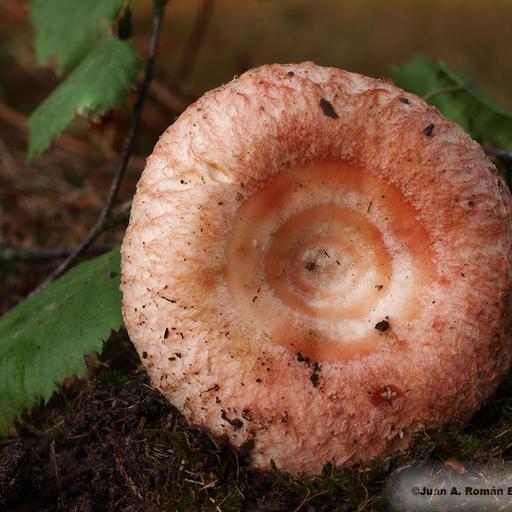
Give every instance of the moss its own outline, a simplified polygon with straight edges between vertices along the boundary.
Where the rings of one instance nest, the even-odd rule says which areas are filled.
[[[508,376],[484,409],[463,429],[451,426],[435,433],[419,433],[407,452],[363,465],[338,469],[331,464],[326,465],[321,475],[308,482],[297,480],[276,470],[264,472],[251,469],[242,455],[235,452],[225,441],[210,438],[206,433],[188,426],[181,415],[151,387],[145,373],[137,366],[137,356],[126,338],[122,336],[110,341],[91,379],[71,382],[45,406],[39,407],[17,425],[17,435],[3,441],[0,447],[0,506],[10,510],[30,506],[42,511],[73,509],[79,511],[125,510],[232,511],[286,511],[290,510],[319,511],[388,510],[384,491],[387,479],[391,472],[414,461],[449,459],[483,461],[491,456],[496,460],[511,458],[512,432],[512,377]]]

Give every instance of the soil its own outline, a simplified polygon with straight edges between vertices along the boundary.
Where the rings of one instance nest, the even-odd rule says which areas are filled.
[[[302,483],[276,471],[264,472],[250,469],[243,455],[230,447],[228,443],[188,426],[183,418],[150,384],[126,335],[114,336],[107,345],[101,360],[91,363],[95,367],[89,379],[67,381],[59,395],[54,396],[46,406],[39,405],[16,424],[13,434],[0,444],[0,509],[11,511],[73,511],[77,512],[191,510],[330,510],[349,511],[369,498],[365,495],[364,478],[358,469],[349,470],[343,476],[328,469],[320,481],[326,489],[314,490],[318,483]],[[378,506],[379,497],[373,497],[373,510],[386,510]]]
[[[495,462],[512,459],[511,408],[512,375],[508,377],[488,405],[463,429],[452,427],[436,433],[421,433],[408,451],[365,466],[361,465],[337,470],[327,464],[322,475],[308,482],[296,480],[275,470],[266,472],[250,469],[243,453],[238,453],[224,440],[210,437],[207,433],[188,426],[185,420],[151,385],[126,334],[122,333],[112,336],[100,360],[90,360],[91,374],[90,378],[69,380],[48,404],[38,406],[18,421],[9,437],[0,442],[0,510],[26,512],[72,511],[77,512],[126,511],[324,511],[389,511],[385,493],[387,478],[396,470],[416,461],[443,461],[456,468],[470,459],[473,463],[491,459]]]

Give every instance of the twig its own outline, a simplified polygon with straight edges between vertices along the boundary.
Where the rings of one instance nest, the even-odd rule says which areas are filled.
[[[140,501],[144,501],[140,491],[133,479],[132,479],[116,454],[114,452],[114,457],[116,464],[116,466],[127,486],[135,497],[139,499]]]
[[[501,160],[505,163],[512,163],[512,149],[504,149],[496,148],[486,145],[482,146],[487,155]]]
[[[491,157],[498,160],[502,163],[503,167],[502,171],[502,175],[507,185],[512,189],[512,149],[507,149],[495,148],[491,146],[483,144],[482,147],[487,156]]]
[[[50,443],[50,457],[52,465],[55,478],[57,483],[58,495],[58,501],[57,505],[59,511],[62,509],[62,485],[58,469],[55,448],[55,439],[52,439]]]
[[[439,95],[450,93],[452,92],[456,92],[464,90],[464,87],[463,87],[459,85],[454,85],[452,86],[448,86],[440,88],[430,92],[423,96],[423,100],[428,102],[429,101],[435,97]]]
[[[55,247],[57,248],[26,250],[22,249],[0,248],[0,263],[4,263],[13,261],[20,262],[43,262],[66,257],[70,255],[75,248],[73,247]],[[97,254],[101,254],[113,248],[113,245],[99,245],[89,248],[87,252]]]
[[[0,246],[0,263],[13,261],[26,262],[37,262],[63,258],[69,256],[76,248],[72,246],[66,247],[58,247],[47,249],[41,248],[29,250],[23,249],[14,249]],[[115,211],[111,213],[109,218],[102,231],[104,231],[116,225],[128,222],[131,208],[131,201],[126,201],[119,206]],[[113,248],[113,245],[104,244],[89,247],[85,252],[96,254],[101,254]]]
[[[127,471],[124,465],[123,465],[119,456],[120,449],[119,445],[112,436],[108,435],[107,440],[111,446],[114,458],[116,463],[116,467],[118,471],[121,475],[126,485],[133,495],[141,501],[143,501],[143,498],[139,489]]]
[[[194,25],[185,47],[184,51],[178,64],[175,76],[180,83],[186,82],[193,71],[202,42],[213,11],[215,0],[203,0],[196,17],[194,21]]]
[[[294,512],[296,512],[300,511],[303,506],[308,502],[318,497],[326,494],[329,492],[328,490],[320,491],[312,495],[310,489],[308,489],[307,493],[303,500],[294,510]]]
[[[96,223],[85,238],[73,251],[59,267],[53,271],[50,275],[35,291],[39,290],[66,272],[95,240],[100,236],[108,222],[113,207],[131,155],[140,124],[142,112],[147,95],[153,76],[154,67],[165,7],[168,0],[155,0],[154,5],[153,27],[148,58],[146,64],[144,77],[138,98],[133,108],[132,121],[125,142],[121,161],[111,185],[106,203]]]

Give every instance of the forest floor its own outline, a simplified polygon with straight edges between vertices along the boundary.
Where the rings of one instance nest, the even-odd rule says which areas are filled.
[[[0,442],[0,509],[10,511],[65,511],[88,512],[117,511],[363,511],[384,511],[393,509],[387,498],[386,485],[392,475],[416,462],[439,462],[455,475],[478,463],[491,461],[497,464],[512,458],[512,376],[507,377],[495,395],[463,430],[453,427],[434,433],[420,433],[407,451],[370,464],[338,469],[326,465],[323,474],[310,481],[296,480],[275,470],[264,472],[249,468],[243,453],[238,453],[225,441],[188,426],[182,416],[151,385],[125,332],[112,336],[99,360],[92,364],[92,375],[86,379],[68,381],[47,405],[37,407],[18,422],[11,436]]]
[[[495,395],[463,430],[453,427],[434,433],[421,432],[407,451],[370,464],[338,469],[326,465],[323,474],[310,481],[296,480],[275,470],[264,472],[249,468],[243,453],[238,453],[225,442],[187,425],[183,417],[151,385],[125,332],[112,336],[99,360],[91,364],[91,376],[86,379],[69,380],[48,404],[37,407],[18,422],[11,436],[0,442],[0,509],[8,511],[65,511],[88,512],[117,511],[347,511],[385,511],[393,509],[387,498],[386,486],[391,476],[415,462],[443,464],[451,474],[457,475],[479,462],[501,463],[512,458],[512,376],[508,376]]]

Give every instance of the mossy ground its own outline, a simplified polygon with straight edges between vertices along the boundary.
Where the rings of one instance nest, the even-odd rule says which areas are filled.
[[[507,376],[495,395],[464,429],[452,427],[439,432],[419,434],[408,452],[369,464],[341,469],[326,466],[322,475],[308,482],[296,480],[275,470],[264,472],[251,469],[243,455],[235,451],[223,440],[213,439],[205,433],[188,426],[182,417],[150,384],[126,335],[117,335],[109,342],[100,361],[94,363],[90,379],[68,381],[60,392],[45,406],[38,407],[18,423],[12,435],[0,443],[0,510],[35,511],[71,510],[79,512],[124,511],[358,511],[385,511],[390,509],[385,492],[386,482],[393,471],[414,461],[498,461],[512,458],[512,375]]]

